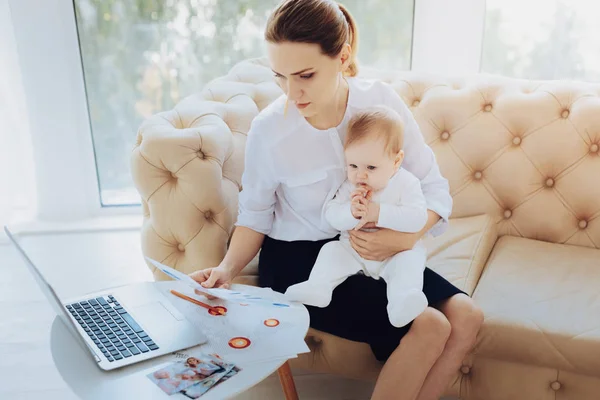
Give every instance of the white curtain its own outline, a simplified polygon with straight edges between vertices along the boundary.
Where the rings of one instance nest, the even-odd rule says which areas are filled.
[[[4,237],[2,226],[6,224],[17,224],[30,219],[34,212],[36,199],[35,197],[33,160],[27,115],[21,75],[19,71],[17,50],[15,42],[8,0],[0,0],[0,242]]]

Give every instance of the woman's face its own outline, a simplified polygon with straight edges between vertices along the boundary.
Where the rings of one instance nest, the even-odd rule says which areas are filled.
[[[319,114],[323,110],[335,104],[335,96],[340,84],[341,73],[347,66],[350,52],[347,44],[339,55],[333,58],[323,54],[318,44],[284,42],[280,43],[268,43],[268,57],[277,82],[287,96],[291,106],[296,106],[300,112],[306,119]]]

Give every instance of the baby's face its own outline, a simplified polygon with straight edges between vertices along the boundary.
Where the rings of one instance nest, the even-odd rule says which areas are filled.
[[[345,153],[349,181],[356,186],[363,186],[370,190],[376,192],[386,187],[389,180],[397,170],[401,161],[401,155],[396,163],[396,158],[392,156],[386,151],[383,140],[374,140],[366,138],[352,144],[346,148]]]

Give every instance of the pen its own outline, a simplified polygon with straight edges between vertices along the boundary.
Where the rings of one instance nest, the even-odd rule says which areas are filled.
[[[192,302],[192,303],[200,306],[219,314],[224,315],[225,313],[222,309],[214,307],[181,293],[174,290],[170,290],[171,293],[176,296],[185,300]]]

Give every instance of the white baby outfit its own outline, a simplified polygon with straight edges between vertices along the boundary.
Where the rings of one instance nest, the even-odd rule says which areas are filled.
[[[340,240],[327,243],[322,247],[308,280],[289,287],[286,292],[288,299],[319,307],[325,307],[330,303],[333,290],[351,275],[362,273],[375,279],[383,278],[387,283],[388,313],[391,324],[398,327],[406,325],[424,311],[428,304],[422,290],[426,256],[426,248],[420,240],[411,250],[401,252],[381,262],[363,259],[351,246],[348,231],[354,228],[360,221],[351,215],[351,194],[355,188],[347,179],[339,189],[334,199],[328,202],[325,209],[325,218],[336,229],[341,231]],[[403,232],[419,232],[425,225],[428,218],[426,201],[422,192],[419,179],[401,167],[390,180],[385,188],[374,194],[371,201],[379,203],[380,209],[377,226]]]

